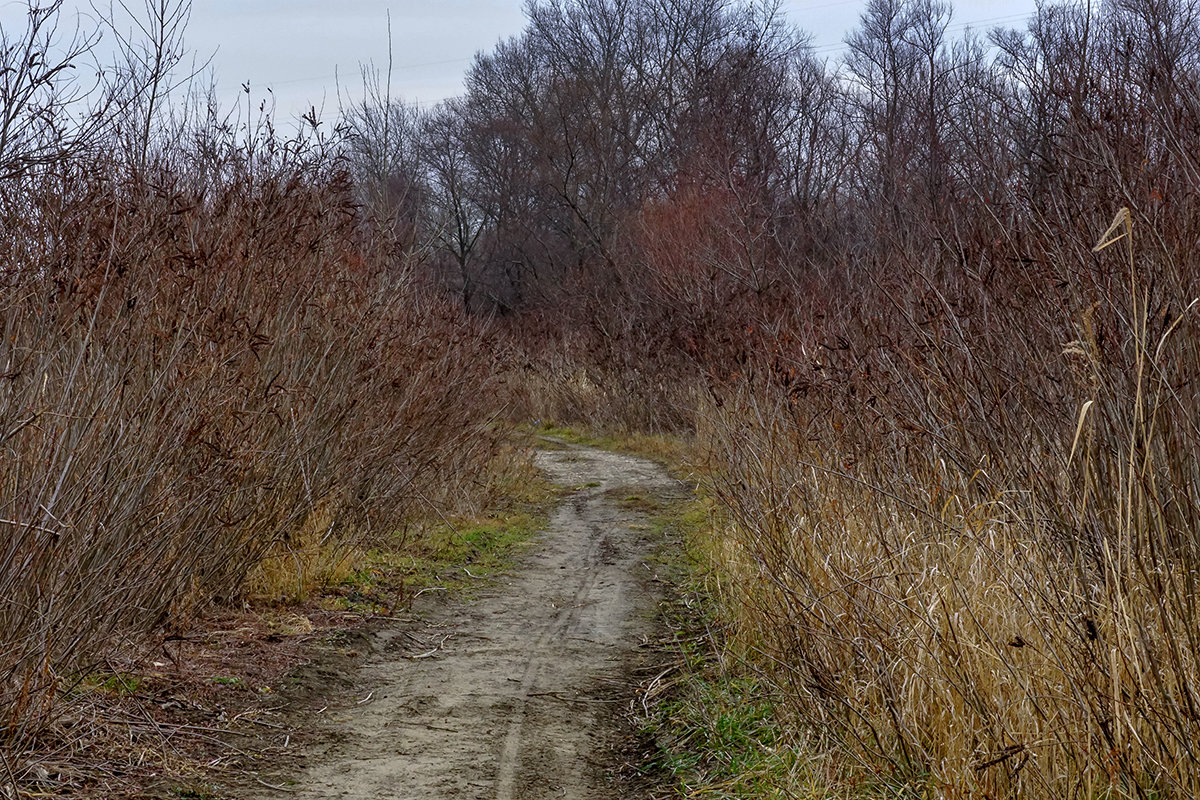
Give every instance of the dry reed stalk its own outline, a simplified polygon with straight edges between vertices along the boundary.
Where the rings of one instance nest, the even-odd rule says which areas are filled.
[[[932,328],[919,329],[923,350],[882,349],[839,372],[839,360],[825,355],[824,376],[804,386],[784,385],[776,368],[729,389],[701,429],[712,450],[711,486],[731,523],[721,555],[737,638],[750,658],[770,675],[790,720],[857,764],[857,779],[944,797],[1196,796],[1200,656],[1195,599],[1197,550],[1196,393],[1180,391],[1194,373],[1200,342],[1185,320],[1195,305],[1185,295],[1152,337],[1151,301],[1134,254],[1131,217],[1123,210],[1096,249],[1126,239],[1129,299],[1107,294],[1081,318],[1063,320],[1064,360],[1082,401],[1061,405],[1045,373],[1009,368],[1033,330],[1019,309],[986,339],[1008,338],[1008,351],[962,335],[952,311]],[[1004,414],[994,413],[971,376],[990,368],[1015,379]],[[1106,324],[1127,325],[1127,339],[1097,337],[1101,314]]]

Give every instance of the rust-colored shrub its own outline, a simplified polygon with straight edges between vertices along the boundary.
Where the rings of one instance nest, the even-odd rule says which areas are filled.
[[[0,666],[0,730],[9,747],[37,729],[65,676],[86,670],[113,649],[185,620],[193,604],[237,597],[248,572],[265,556],[299,552],[299,536],[342,547],[398,528],[417,502],[445,502],[467,488],[494,450],[495,378],[483,326],[465,318],[455,305],[423,294],[361,230],[344,175],[331,155],[261,142],[255,155],[226,141],[220,157],[172,148],[151,168],[130,171],[120,163],[65,160],[4,188],[4,232],[0,253]]]

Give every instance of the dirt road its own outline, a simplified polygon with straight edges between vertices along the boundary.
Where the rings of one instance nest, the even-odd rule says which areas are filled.
[[[363,703],[345,709],[331,725],[329,741],[286,796],[306,798],[493,798],[497,800],[620,797],[623,789],[612,777],[617,739],[623,735],[621,717],[632,693],[640,646],[655,632],[654,616],[660,598],[645,517],[623,500],[630,495],[654,496],[679,490],[659,466],[641,459],[588,448],[572,447],[538,453],[538,464],[557,482],[576,489],[554,513],[549,527],[510,572],[477,597],[437,609],[416,641],[407,635],[363,669],[362,685],[376,687]]]

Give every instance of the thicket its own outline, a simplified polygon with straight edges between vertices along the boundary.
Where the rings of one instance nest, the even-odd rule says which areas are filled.
[[[480,424],[504,396],[517,416],[695,434],[724,528],[717,559],[735,646],[773,694],[780,730],[820,749],[835,790],[957,797],[1199,796],[1198,612],[1197,328],[1200,155],[1200,8],[1194,0],[1043,3],[1024,25],[975,32],[938,0],[870,0],[839,54],[822,53],[770,4],[723,0],[532,0],[524,33],[475,58],[462,96],[423,112],[376,91],[346,112],[336,135],[288,141],[201,114],[165,127],[158,88],[178,51],[169,14],[143,29],[164,46],[125,46],[125,67],[75,105],[69,75],[10,45],[0,75],[0,189],[5,312],[0,407],[4,453],[3,668],[10,739],[66,671],[103,649],[106,632],[159,626],[192,599],[233,594],[264,548],[388,527],[410,500],[487,455]],[[492,351],[502,353],[508,393],[498,392]]]
[[[220,115],[212,104],[175,98],[170,114],[164,100],[177,79],[186,3],[147,4],[142,39],[122,38],[116,66],[89,65],[102,29],[70,32],[59,4],[30,5],[24,32],[5,31],[0,52],[0,751],[8,782],[18,779],[20,751],[38,735],[65,691],[114,656],[186,627],[198,607],[242,599],[250,579],[287,595],[321,583],[322,574],[353,546],[401,529],[413,512],[445,508],[474,493],[497,446],[498,378],[485,325],[423,287],[412,273],[412,258],[390,229],[356,200],[345,130],[325,137],[311,127],[289,140],[275,133],[268,114],[244,119]],[[262,584],[262,565],[272,565],[273,586]]]
[[[1192,0],[1043,3],[1024,25],[978,32],[954,25],[950,7],[934,0],[870,0],[841,54],[824,58],[772,6],[725,0],[562,0],[529,3],[527,31],[475,60],[464,96],[410,119],[411,162],[403,181],[417,202],[412,235],[428,244],[427,268],[468,310],[498,314],[516,349],[526,414],[614,426],[694,431],[726,526],[719,554],[737,645],[776,694],[779,713],[798,741],[818,741],[843,789],[952,797],[1197,797],[1198,531],[1197,327],[1200,149],[1200,7]]]

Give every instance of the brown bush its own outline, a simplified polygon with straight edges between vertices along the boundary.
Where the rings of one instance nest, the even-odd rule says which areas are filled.
[[[494,449],[495,379],[484,329],[402,278],[386,247],[364,238],[345,178],[330,155],[268,140],[253,151],[208,133],[207,148],[175,149],[146,171],[67,159],[6,186],[0,264],[0,442],[0,598],[0,725],[10,747],[37,729],[64,678],[91,670],[110,650],[185,621],[194,604],[237,597],[248,572],[267,554],[296,556],[301,542],[343,547],[398,527],[417,502],[443,502],[469,486]]]

